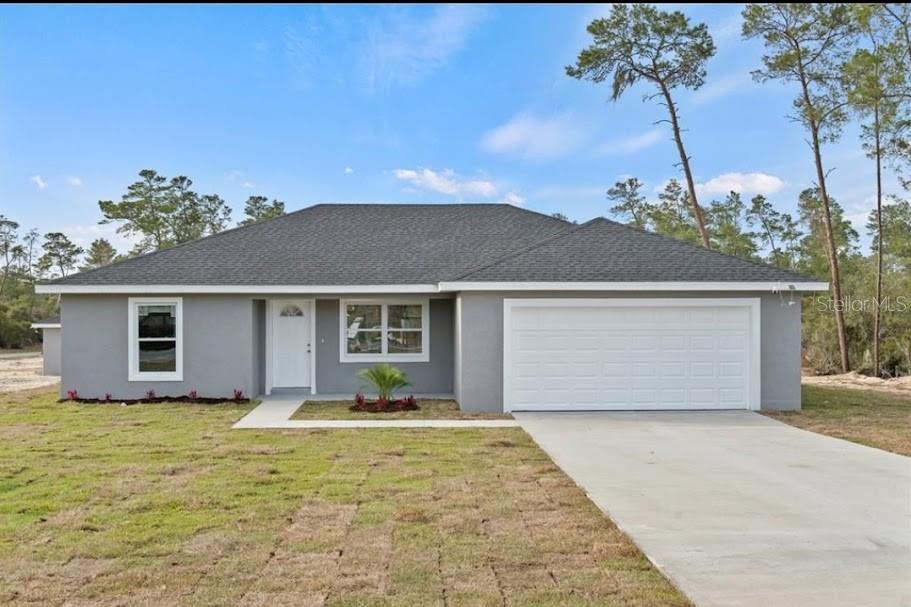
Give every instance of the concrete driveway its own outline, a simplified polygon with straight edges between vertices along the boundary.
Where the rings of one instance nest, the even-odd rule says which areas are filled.
[[[682,413],[518,413],[514,416],[538,443],[698,606],[773,606],[878,607],[911,606],[911,458],[800,430],[751,412],[690,412]]]

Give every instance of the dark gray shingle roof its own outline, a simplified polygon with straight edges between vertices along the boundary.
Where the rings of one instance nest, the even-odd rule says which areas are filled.
[[[708,250],[701,247],[641,231],[601,218],[577,226],[548,216],[502,204],[320,204],[254,225],[235,229],[168,249],[52,281],[64,285],[337,285],[434,284],[440,281],[518,282],[797,281],[810,280],[795,273]]]
[[[570,227],[563,221],[505,204],[319,204],[252,226],[233,229],[179,246],[74,275],[52,282],[70,285],[309,285],[430,284],[529,245]]]
[[[702,247],[640,230],[602,218],[596,218],[497,260],[493,260],[456,277],[457,281],[498,282],[683,282],[690,281],[705,282],[750,281],[761,282],[789,282],[813,280],[796,273],[710,250]]]

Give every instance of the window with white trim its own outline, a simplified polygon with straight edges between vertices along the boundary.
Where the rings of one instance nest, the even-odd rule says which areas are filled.
[[[429,362],[429,299],[417,300],[340,300],[340,362]]]
[[[129,298],[129,381],[182,381],[182,298]]]

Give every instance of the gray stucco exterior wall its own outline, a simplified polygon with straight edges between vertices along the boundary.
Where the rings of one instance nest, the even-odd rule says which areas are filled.
[[[454,299],[430,299],[430,362],[392,363],[406,372],[412,385],[404,391],[419,394],[453,394],[454,340]],[[318,299],[316,303],[317,314],[316,321],[316,372],[317,392],[323,394],[353,394],[363,387],[362,382],[355,377],[355,373],[360,369],[372,366],[377,363],[358,363],[340,362],[340,338],[339,299]]]
[[[253,300],[252,313],[252,333],[253,337],[252,342],[253,353],[252,360],[252,367],[254,391],[250,393],[256,395],[265,393],[265,368],[266,340],[265,336],[266,320],[265,314],[266,308],[266,300]]]
[[[60,375],[61,363],[61,328],[44,328],[42,332],[43,375]]]
[[[801,301],[799,297],[790,300],[786,295],[783,299],[776,295],[762,296],[761,305],[761,387],[762,409],[775,410],[799,410],[801,406]]]
[[[457,307],[461,315],[455,322],[460,328],[459,360],[456,364],[460,374],[455,383],[459,388],[457,396],[461,407],[467,411],[502,412],[503,390],[503,299],[508,298],[609,298],[759,297],[761,305],[760,319],[761,331],[761,409],[799,410],[801,400],[800,385],[801,319],[799,298],[791,302],[787,296],[741,292],[536,292],[463,292],[457,296]]]
[[[196,389],[200,396],[230,397],[234,388],[243,390],[246,395],[258,393],[254,377],[253,323],[252,300],[248,297],[212,295],[183,295],[183,381],[128,381],[128,297],[121,295],[63,295],[61,323],[66,330],[62,340],[62,368],[61,395],[72,389],[87,398],[103,398],[106,392],[117,398],[140,398],[152,389],[160,396],[179,396]]]
[[[119,398],[138,398],[153,388],[157,394],[177,396],[195,390],[204,396],[230,397],[235,387],[252,396],[265,391],[266,324],[265,296],[215,295],[183,295],[183,382],[128,382],[128,297],[123,295],[64,295],[61,308],[63,332],[58,331],[61,395],[74,388],[82,397],[102,397],[108,392]],[[757,297],[757,293],[582,292],[462,292],[455,298],[430,298],[430,362],[395,364],[407,372],[413,385],[408,390],[418,394],[455,394],[462,408],[471,411],[503,411],[503,299],[525,297],[600,297]],[[800,409],[800,302],[772,294],[762,294],[761,299],[761,400],[763,409]],[[320,394],[352,394],[363,386],[355,376],[356,371],[374,363],[340,363],[339,358],[339,298],[331,297],[316,299],[316,388]],[[45,365],[55,360],[53,330],[45,330]]]

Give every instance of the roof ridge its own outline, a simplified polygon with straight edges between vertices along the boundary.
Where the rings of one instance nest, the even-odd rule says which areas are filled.
[[[605,218],[601,217],[597,217],[581,224],[575,225],[561,232],[546,237],[527,246],[508,253],[487,262],[480,264],[449,279],[440,282],[461,280],[470,275],[477,272],[491,267],[506,260],[522,255],[539,247],[564,237]]]
[[[781,268],[768,263],[759,261],[706,247],[687,241],[644,229],[608,219],[601,218],[614,225],[648,236],[670,241],[699,251],[703,251],[733,259],[750,264],[756,267],[768,269],[773,269],[777,271],[787,272],[798,278],[805,280],[820,280],[815,277],[806,276],[798,272],[788,268]]]

